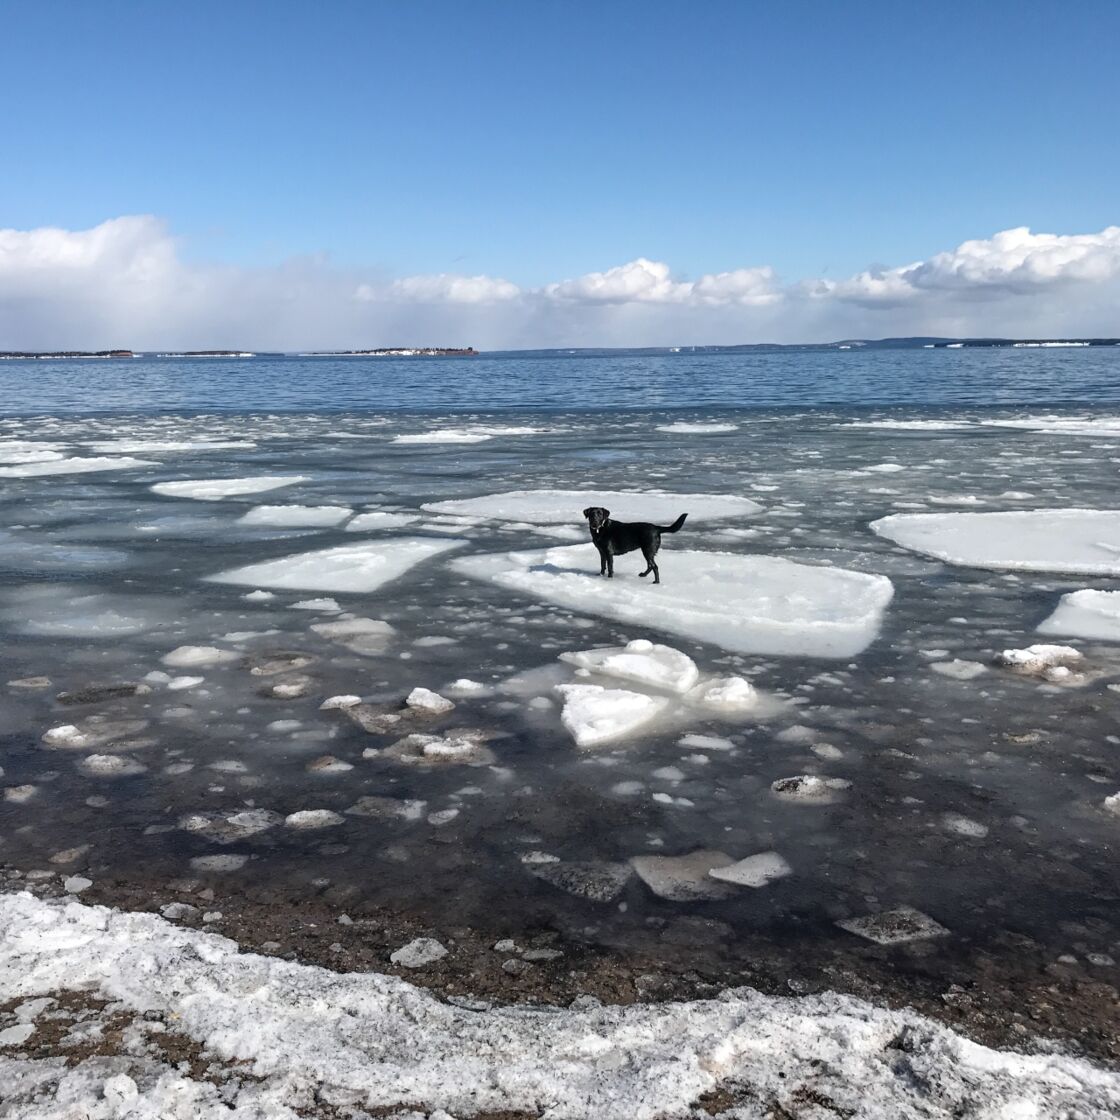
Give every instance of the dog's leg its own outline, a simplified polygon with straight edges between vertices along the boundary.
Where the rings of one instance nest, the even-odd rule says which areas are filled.
[[[654,584],[659,583],[659,571],[655,559],[656,549],[651,547],[642,549],[647,565],[646,570],[638,574],[643,578],[652,572],[654,575]]]
[[[607,551],[600,549],[600,554],[601,566],[600,575],[604,577],[607,573],[608,555]]]
[[[607,574],[608,578],[613,578],[614,573],[613,568],[613,555],[608,551],[606,554]]]

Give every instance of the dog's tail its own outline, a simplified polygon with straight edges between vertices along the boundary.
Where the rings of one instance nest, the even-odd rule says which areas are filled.
[[[660,531],[664,533],[675,533],[682,528],[688,515],[686,513],[679,516],[670,526],[664,527],[660,527]]]

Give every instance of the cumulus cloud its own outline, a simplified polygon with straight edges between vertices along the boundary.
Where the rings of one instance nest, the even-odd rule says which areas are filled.
[[[644,258],[534,288],[486,275],[439,274],[392,277],[334,266],[327,257],[296,258],[271,267],[253,268],[189,263],[165,223],[151,216],[125,216],[79,232],[61,229],[0,230],[0,349],[131,347],[135,349],[224,347],[289,350],[406,344],[475,345],[481,348],[796,341],[897,334],[1120,334],[1115,308],[1120,296],[1120,226],[1089,234],[1059,235],[1014,228],[902,266],[871,268],[840,280],[814,278],[783,284],[770,266],[756,265],[689,278],[675,274],[668,263]]]

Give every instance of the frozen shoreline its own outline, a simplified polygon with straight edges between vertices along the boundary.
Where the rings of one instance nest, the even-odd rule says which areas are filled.
[[[912,1012],[883,1010],[847,996],[768,997],[744,988],[713,999],[676,1004],[554,1009],[449,1005],[401,980],[375,973],[345,974],[241,952],[229,939],[172,925],[151,914],[132,914],[22,894],[0,896],[0,1001],[21,1000],[23,1025],[31,1025],[52,1006],[28,1001],[79,988],[134,1018],[114,1059],[90,1058],[67,1069],[52,1058],[20,1058],[18,1043],[7,1046],[0,1070],[18,1117],[62,1117],[66,1107],[83,1107],[90,1117],[289,1117],[316,1098],[338,1108],[400,1108],[400,1117],[446,1113],[460,1118],[504,1108],[561,1120],[630,1120],[695,1116],[698,1099],[722,1087],[732,1105],[720,1114],[743,1119],[764,1116],[767,1109],[817,1102],[867,1118],[1075,1116],[1082,1120],[1114,1116],[1120,1107],[1120,1073],[1057,1054],[1027,1055],[990,1050]],[[148,1040],[167,1030],[185,1036],[214,1056],[210,1082],[157,1060]]]

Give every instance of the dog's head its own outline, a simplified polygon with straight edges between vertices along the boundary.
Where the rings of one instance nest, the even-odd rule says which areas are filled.
[[[590,530],[593,536],[600,532],[609,520],[610,516],[610,510],[602,507],[589,507],[583,510],[583,515],[589,522]]]

